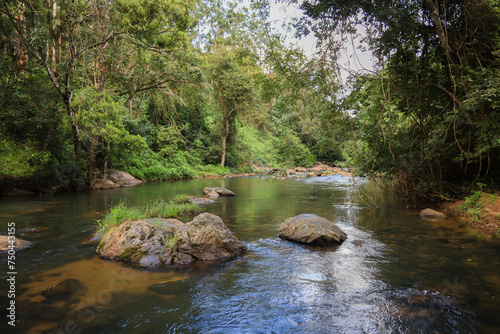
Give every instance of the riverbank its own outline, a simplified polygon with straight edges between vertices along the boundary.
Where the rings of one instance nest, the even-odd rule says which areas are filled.
[[[269,176],[277,178],[290,178],[313,177],[318,177],[330,175],[341,175],[347,177],[352,177],[351,173],[332,164],[318,163],[311,167],[280,168],[264,166],[252,166],[253,172],[242,172],[235,170],[234,172],[227,168],[206,168],[206,171],[198,173],[191,177],[186,179],[203,179],[226,178],[261,176]],[[107,177],[99,178],[89,181],[89,185],[78,190],[86,191],[91,190],[113,189],[125,186],[131,186],[139,184],[143,182],[155,182],[158,180],[141,180],[125,172],[110,169]],[[46,195],[52,195],[58,191],[68,190],[64,188],[52,189],[45,189],[35,188],[27,184],[21,183],[5,189],[0,189],[0,197],[12,197]],[[174,181],[178,179],[173,179],[169,181]]]
[[[462,219],[471,227],[488,234],[495,234],[500,236],[500,196],[497,194],[489,194],[478,191],[470,196],[460,200],[452,201],[442,204],[440,209],[448,215],[460,217]]]

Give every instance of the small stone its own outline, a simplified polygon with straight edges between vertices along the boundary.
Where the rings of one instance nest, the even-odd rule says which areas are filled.
[[[353,240],[352,242],[354,245],[359,247],[363,245],[363,241],[359,240]]]
[[[187,196],[188,199],[191,203],[196,204],[200,204],[213,203],[214,201],[210,199],[204,198],[199,198],[192,196]],[[212,194],[212,196],[209,195],[209,197],[218,197],[220,196],[218,194],[214,192],[214,194]]]
[[[447,215],[443,213],[428,208],[423,210],[419,213],[419,214],[421,218],[436,219],[447,219]]]
[[[33,246],[33,243],[19,238],[15,238],[15,251],[19,251]],[[9,241],[9,236],[0,236],[0,254],[9,252],[9,247],[11,244]]]

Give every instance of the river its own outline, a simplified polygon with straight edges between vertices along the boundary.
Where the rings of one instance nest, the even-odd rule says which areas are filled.
[[[1,276],[1,333],[334,333],[500,333],[500,240],[482,236],[455,219],[436,221],[421,220],[417,211],[395,201],[390,194],[377,190],[367,181],[360,180],[357,185],[377,203],[377,207],[370,205],[371,200],[360,198],[352,179],[340,176],[328,176],[319,178],[278,180],[258,177],[222,179],[207,179],[145,184],[129,188],[81,193],[58,194],[52,197],[0,199],[1,234],[7,234],[7,223],[15,222],[16,237],[35,242],[35,247],[16,253],[16,327],[9,326],[7,315],[7,262],[5,256],[0,258]],[[245,255],[227,262],[149,269],[99,259],[95,254],[96,245],[86,242],[95,230],[95,220],[101,218],[110,206],[124,199],[133,204],[142,204],[158,198],[167,199],[179,194],[200,196],[205,186],[223,186],[237,193],[235,197],[217,199],[204,207],[207,211],[220,216],[233,232],[249,249]],[[279,225],[287,218],[304,213],[314,213],[333,221],[347,233],[348,239],[341,246],[327,249],[299,245],[278,238]],[[71,282],[70,293],[44,297],[41,292],[62,281]],[[185,223],[193,217],[180,217]]]

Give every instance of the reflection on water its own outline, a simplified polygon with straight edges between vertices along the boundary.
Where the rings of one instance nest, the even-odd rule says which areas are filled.
[[[456,220],[426,221],[419,219],[417,211],[410,211],[393,203],[389,195],[379,191],[373,198],[379,205],[373,209],[357,197],[358,192],[351,179],[337,176],[319,178],[279,180],[256,178],[194,180],[170,183],[145,184],[135,187],[34,199],[1,199],[0,204],[0,220],[16,222],[18,237],[36,242],[35,247],[18,254],[17,264],[18,318],[16,332],[35,333],[438,333],[500,332],[500,321],[496,315],[499,308],[500,245],[497,239],[485,239],[471,233]],[[95,245],[84,243],[94,230],[93,221],[100,218],[111,204],[125,198],[132,204],[145,203],[152,199],[172,197],[177,194],[200,195],[205,186],[225,186],[238,194],[233,198],[220,198],[205,206],[206,210],[220,216],[235,234],[249,249],[248,253],[230,262],[202,263],[187,267],[166,267],[149,270],[130,265],[101,260],[95,256]],[[324,249],[295,244],[278,238],[279,225],[284,219],[303,213],[314,213],[336,222],[348,235],[348,240],[339,247]],[[369,184],[361,179],[360,184],[367,192]],[[4,321],[0,326],[2,333],[9,329]],[[0,296],[1,305],[7,304],[6,296]],[[0,284],[2,292],[6,286],[4,278]],[[180,217],[186,223],[192,217]]]
[[[378,291],[383,291],[384,283],[374,278],[373,274],[377,270],[375,264],[380,258],[383,247],[379,242],[368,239],[366,233],[348,226],[341,226],[351,238],[367,240],[361,247],[347,240],[338,250],[312,250],[304,246],[276,239],[261,239],[249,244],[249,254],[247,258],[235,262],[228,266],[227,270],[215,272],[194,288],[193,300],[196,319],[193,330],[197,332],[224,333],[237,333],[252,329],[256,332],[269,333],[313,333],[342,331],[349,332],[374,332],[378,325],[378,316],[386,298]]]
[[[21,314],[28,322],[21,321],[19,327],[30,328],[29,333],[35,333],[43,329],[47,330],[56,327],[73,333],[79,329],[94,325],[96,321],[102,321],[99,313],[107,308],[117,309],[113,304],[113,300],[117,294],[125,293],[138,298],[148,298],[155,294],[147,288],[153,284],[164,284],[185,279],[187,275],[178,273],[174,271],[164,272],[153,272],[122,265],[118,263],[102,260],[94,256],[90,258],[68,263],[62,266],[32,276],[29,283],[23,285],[23,293],[17,298],[21,307]],[[32,314],[33,308],[42,312],[37,316]],[[63,284],[68,281],[77,282],[68,287]],[[173,295],[162,295],[163,298],[171,298]],[[40,318],[47,321],[39,322]],[[33,323],[37,325],[32,327]]]

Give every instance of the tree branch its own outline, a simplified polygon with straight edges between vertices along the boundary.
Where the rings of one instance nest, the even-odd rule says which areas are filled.
[[[134,94],[139,92],[153,89],[157,89],[168,88],[168,86],[161,86],[167,82],[189,83],[194,83],[191,81],[181,80],[171,79],[167,79],[155,84],[150,86],[139,88],[135,89],[133,93],[135,93]],[[123,96],[130,93],[131,92],[123,92],[119,94],[119,96]]]

